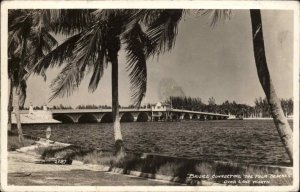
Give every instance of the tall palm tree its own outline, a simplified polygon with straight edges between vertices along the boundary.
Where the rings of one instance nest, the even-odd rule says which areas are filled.
[[[64,67],[59,75],[55,78],[51,84],[53,93],[49,100],[59,97],[69,96],[79,85],[86,74],[92,71],[92,74],[89,85],[89,91],[93,92],[96,90],[106,67],[111,63],[112,99],[112,104],[113,124],[115,143],[115,155],[119,157],[126,155],[121,132],[119,110],[118,87],[118,53],[122,45],[126,46],[124,48],[127,54],[127,69],[129,72],[132,95],[132,100],[137,108],[139,107],[146,92],[147,82],[147,76],[146,59],[153,53],[152,48],[152,43],[148,40],[147,35],[143,32],[142,28],[137,21],[132,18],[133,10],[96,10],[90,13],[85,13],[90,15],[89,22],[86,22],[79,30],[51,52],[35,66],[34,70],[37,74],[43,69],[51,67],[64,65]],[[65,28],[63,23],[58,22],[60,27],[56,32],[64,32],[70,35],[70,29]],[[56,15],[68,14],[69,10],[62,10]]]
[[[28,78],[28,68],[31,68],[40,58],[44,57],[46,53],[50,51],[57,43],[55,39],[49,34],[45,24],[46,23],[45,18],[40,16],[44,15],[43,10],[19,10],[9,10],[8,17],[9,24],[8,29],[8,69],[10,90],[8,112],[9,116],[8,121],[8,129],[11,129],[11,118],[13,94],[15,97],[15,112],[16,118],[19,137],[20,140],[23,144],[23,136],[19,111],[20,105],[23,107],[26,97],[26,78]],[[45,77],[45,74],[41,70],[41,74]]]
[[[270,75],[267,63],[265,50],[264,46],[263,29],[260,10],[256,10],[252,9],[250,12],[252,28],[253,45],[254,51],[254,55],[257,71],[258,77],[267,99],[269,106],[270,111],[274,121],[274,123],[279,134],[280,138],[284,145],[288,155],[291,161],[293,160],[293,140],[292,131],[290,127],[286,117],[284,115],[279,98],[278,98],[273,84]]]
[[[264,42],[262,28],[263,28],[261,19],[260,10],[250,10],[250,14],[252,27],[253,40],[254,54],[255,62],[259,79],[267,99],[274,122],[282,142],[284,145],[291,162],[293,160],[292,137],[292,131],[285,117],[278,98],[271,80],[266,60],[266,56],[264,46]],[[178,23],[186,13],[195,10],[172,10],[141,10],[137,12],[135,16],[145,24],[147,28],[146,32],[149,37],[150,41],[154,41],[157,48],[153,49],[159,54],[165,51],[171,50],[175,43],[177,32]],[[200,13],[203,15],[212,14],[212,26],[216,25],[216,22],[223,18],[229,18],[231,11],[229,10],[197,10],[196,14]]]

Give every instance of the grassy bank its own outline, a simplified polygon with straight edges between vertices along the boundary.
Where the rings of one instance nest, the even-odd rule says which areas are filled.
[[[7,145],[8,149],[6,150],[11,151],[15,151],[15,150],[25,146],[27,146],[31,145],[35,143],[35,140],[32,139],[27,137],[24,138],[24,143],[22,144],[19,140],[18,134],[13,132],[10,132],[9,130],[8,135],[8,147]]]
[[[142,173],[148,173],[147,177],[152,178],[156,178],[156,175],[164,175],[174,178],[171,180],[182,183],[187,183],[191,185],[201,185],[201,181],[206,181],[229,185],[261,186],[276,185],[292,185],[292,177],[288,177],[289,173],[286,172],[286,170],[279,167],[265,166],[243,165],[235,163],[215,162],[208,162],[191,159],[172,157],[155,154],[148,154],[128,153],[124,158],[118,159],[110,152],[98,151],[90,149],[84,149],[74,146],[67,146],[69,147],[57,148],[51,148],[39,149],[38,153],[42,155],[43,158],[61,158],[77,160],[81,161],[86,164],[97,164],[110,167],[111,168],[123,168],[123,174],[129,174],[130,171],[138,171]],[[278,174],[281,178],[275,178]],[[146,176],[142,174],[139,176]],[[246,177],[246,176],[253,177],[251,178]],[[273,176],[274,178],[269,178]]]

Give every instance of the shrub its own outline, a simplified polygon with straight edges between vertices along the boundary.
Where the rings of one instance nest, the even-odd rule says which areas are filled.
[[[161,167],[157,170],[157,174],[166,175],[176,177],[181,175],[181,171],[183,167],[185,167],[184,163],[183,163],[168,162],[164,164],[160,166]]]

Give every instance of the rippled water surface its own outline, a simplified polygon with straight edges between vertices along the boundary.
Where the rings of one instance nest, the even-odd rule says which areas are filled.
[[[228,121],[211,121],[201,122],[197,121],[175,122],[145,122],[121,123],[123,137],[127,151],[144,152],[152,152],[175,156],[196,158],[201,159],[228,161],[247,163],[272,164],[288,164],[289,160],[273,123],[271,120],[258,120]],[[114,142],[112,124],[110,123],[102,123],[98,124],[68,124],[50,125],[52,129],[52,133],[51,140],[71,143],[82,146],[112,150]],[[23,125],[24,133],[45,138],[45,130],[48,125]]]

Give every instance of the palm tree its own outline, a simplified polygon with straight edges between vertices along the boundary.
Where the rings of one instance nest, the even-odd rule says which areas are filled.
[[[9,116],[8,121],[8,129],[11,130],[11,115],[13,99],[13,94],[15,97],[15,112],[16,118],[19,137],[20,142],[23,143],[23,136],[19,111],[20,106],[23,107],[26,97],[26,87],[27,89],[26,80],[29,76],[28,69],[32,66],[41,58],[48,52],[57,44],[56,40],[48,33],[48,30],[45,25],[45,17],[40,16],[44,14],[42,10],[19,10],[9,10],[8,17],[9,22],[8,31],[9,36],[8,45],[8,65],[9,83],[10,89],[8,111]],[[41,74],[45,77],[45,75],[42,70]]]
[[[41,69],[46,69],[50,67],[64,65],[64,67],[59,75],[55,78],[51,84],[53,93],[49,100],[59,97],[69,96],[80,84],[86,73],[93,72],[89,84],[89,91],[95,91],[104,72],[105,68],[110,64],[112,69],[111,73],[112,89],[112,104],[113,124],[115,143],[115,155],[121,157],[125,155],[125,150],[121,132],[119,110],[118,87],[118,53],[121,48],[121,44],[125,46],[125,50],[127,54],[127,69],[129,72],[132,95],[132,100],[137,108],[139,107],[146,92],[147,82],[147,75],[146,60],[153,52],[152,43],[148,40],[147,36],[143,31],[137,20],[133,20],[133,10],[96,10],[85,14],[89,15],[88,22],[84,23],[80,29],[50,53],[36,65],[34,69],[36,73],[40,73]],[[59,22],[59,29],[55,32],[69,34],[74,32],[72,28],[69,29],[65,27],[63,22]],[[60,19],[59,15],[70,14],[68,10],[60,10],[57,14]]]
[[[265,93],[275,125],[289,157],[291,161],[293,160],[292,139],[292,131],[285,117],[278,98],[271,80],[266,60],[266,56],[264,47],[264,43],[260,10],[250,10],[250,14],[252,27],[254,54],[258,76],[262,87]],[[165,51],[171,50],[175,43],[177,32],[178,24],[187,11],[177,9],[173,10],[140,10],[135,16],[145,24],[147,28],[146,32],[149,37],[150,41],[154,41],[157,48],[155,50],[159,54]],[[197,10],[196,12],[202,15],[212,14],[212,26],[214,26],[217,21],[223,18],[229,18],[231,11],[229,10]]]
[[[270,75],[267,64],[265,50],[264,46],[263,29],[260,10],[250,10],[251,21],[252,27],[252,33],[253,41],[254,55],[257,71],[258,77],[267,99],[269,106],[270,111],[274,121],[275,126],[284,145],[288,155],[291,161],[293,160],[293,142],[292,131],[285,116],[284,115],[279,98],[278,98],[273,84]]]

